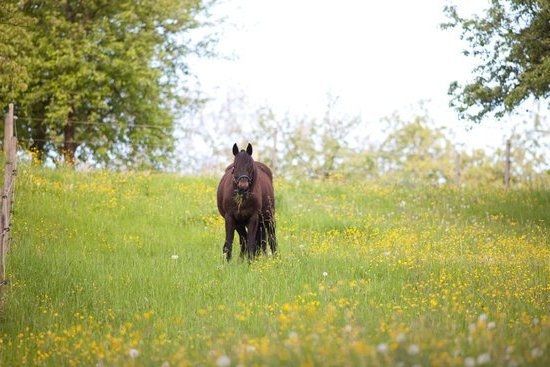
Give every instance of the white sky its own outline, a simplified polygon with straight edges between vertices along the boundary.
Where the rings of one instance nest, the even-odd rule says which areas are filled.
[[[442,0],[391,0],[379,1],[357,0],[225,0],[214,9],[214,16],[228,18],[223,28],[218,49],[222,54],[235,56],[232,60],[200,60],[192,64],[192,71],[198,76],[203,88],[214,104],[227,100],[229,93],[243,93],[251,104],[271,106],[276,112],[319,117],[323,115],[328,95],[338,97],[338,107],[351,116],[360,115],[367,124],[373,124],[396,111],[413,110],[422,101],[427,101],[428,114],[439,124],[450,127],[454,133],[454,142],[468,146],[482,147],[499,145],[511,129],[505,121],[500,124],[488,121],[479,126],[458,121],[455,113],[449,107],[448,85],[455,80],[465,82],[470,80],[473,61],[461,55],[465,47],[456,31],[442,31],[439,26],[445,19],[442,8],[450,1]],[[488,1],[474,0],[454,0],[460,12],[480,12]]]

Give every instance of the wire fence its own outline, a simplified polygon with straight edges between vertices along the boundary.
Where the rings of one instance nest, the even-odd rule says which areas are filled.
[[[102,132],[106,135],[113,134],[121,135],[121,132],[127,135],[131,135],[131,133],[144,130],[157,131],[164,135],[174,136],[176,128],[183,134],[188,134],[192,131],[183,126],[168,124],[163,125],[147,123],[137,123],[117,122],[116,120],[104,122],[97,121],[77,120],[68,120],[58,124],[60,130],[65,124],[70,124],[82,127],[100,127],[106,129],[103,131],[99,129],[91,134],[101,134]],[[24,134],[17,135],[17,126],[14,126],[14,132],[22,149],[27,149],[33,145],[42,143],[62,147],[65,143],[63,136],[59,135],[55,137],[45,137],[41,138],[30,136]],[[122,145],[135,146],[145,145],[151,149],[166,148],[166,141],[155,141],[149,134],[145,143],[139,139],[135,139],[135,145],[130,140],[126,141],[113,142],[113,146]],[[17,122],[19,126],[42,125],[52,121],[44,118],[28,117],[18,117]],[[76,138],[70,141],[71,144],[76,144],[80,146],[94,146],[99,144],[105,146],[105,141],[98,140],[95,144],[93,140]],[[96,135],[95,138],[99,137],[101,135]]]

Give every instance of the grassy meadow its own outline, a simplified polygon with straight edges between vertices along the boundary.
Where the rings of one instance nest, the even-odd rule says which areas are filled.
[[[228,264],[221,257],[225,228],[214,201],[218,178],[194,178],[167,174],[92,172],[76,172],[23,165],[18,169],[11,246],[7,261],[9,284],[1,288],[0,321],[0,366],[351,366],[550,366],[550,192],[540,190],[458,189],[451,187],[400,187],[369,182],[319,181],[287,182],[276,179],[278,252],[278,257],[262,257],[250,264],[238,258],[238,246],[234,246],[234,261]]]

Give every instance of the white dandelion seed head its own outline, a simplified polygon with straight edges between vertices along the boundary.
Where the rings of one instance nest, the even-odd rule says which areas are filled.
[[[474,367],[476,366],[476,362],[474,358],[472,357],[466,357],[464,360],[464,367]]]
[[[387,343],[381,343],[377,345],[377,348],[376,348],[379,353],[384,354],[388,352],[389,351],[389,347]]]
[[[531,350],[531,356],[534,358],[538,358],[542,357],[544,353],[543,349],[536,347]]]
[[[477,364],[480,365],[486,364],[490,362],[491,360],[491,358],[489,353],[482,353],[484,354],[480,354],[477,358]]]
[[[175,254],[171,256],[172,261],[173,260],[177,260],[179,257],[179,256]]]
[[[482,322],[486,322],[488,318],[487,314],[483,313],[479,315],[478,320],[478,321]]]
[[[216,361],[216,366],[221,367],[227,367],[231,366],[231,359],[226,355],[222,355],[218,357]]]
[[[138,357],[139,355],[139,351],[137,349],[133,348],[131,348],[128,352],[130,358],[134,359]]]
[[[250,353],[254,353],[256,351],[256,347],[255,347],[251,345],[247,345],[246,348],[246,352]]]
[[[496,328],[496,323],[494,321],[490,321],[487,325],[487,329],[490,330],[492,330]]]
[[[326,272],[323,272],[323,277],[327,277],[328,276],[328,272],[324,271]]]
[[[415,344],[411,344],[407,349],[407,353],[412,356],[419,354],[420,350],[419,346]]]

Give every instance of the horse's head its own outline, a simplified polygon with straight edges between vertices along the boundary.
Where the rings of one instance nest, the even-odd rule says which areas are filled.
[[[249,143],[246,150],[239,150],[237,144],[234,144],[233,149],[234,160],[233,171],[233,180],[239,193],[244,194],[248,193],[255,179],[255,174],[256,176],[254,161],[252,158],[252,147]]]

